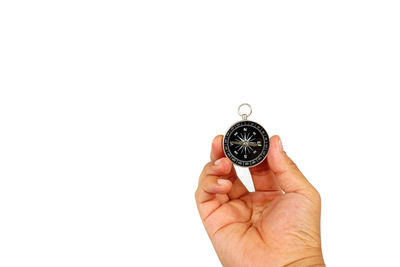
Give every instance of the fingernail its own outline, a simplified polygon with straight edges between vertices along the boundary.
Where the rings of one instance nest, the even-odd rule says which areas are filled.
[[[225,179],[218,179],[217,182],[218,184],[222,185],[227,183],[229,181]]]
[[[280,136],[279,139],[279,143],[281,151],[283,151],[283,147],[282,142]]]
[[[221,163],[222,159],[222,158],[219,159],[214,162],[214,165],[219,165]]]

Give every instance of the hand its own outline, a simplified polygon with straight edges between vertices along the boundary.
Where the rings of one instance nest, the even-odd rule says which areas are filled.
[[[282,149],[280,138],[274,135],[270,140],[270,149],[267,158],[260,164],[250,169],[255,189],[255,192],[249,192],[238,178],[230,160],[225,157],[222,148],[222,136],[217,136],[212,143],[211,162],[206,164],[200,176],[198,187],[196,191],[196,202],[202,221],[223,266],[237,266],[241,267],[252,266],[325,266],[322,255],[320,235],[320,195],[306,179],[293,162]]]

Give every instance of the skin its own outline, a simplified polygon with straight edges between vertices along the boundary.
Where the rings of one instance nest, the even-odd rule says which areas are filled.
[[[307,180],[297,167],[284,151],[279,136],[273,136],[270,140],[270,148],[267,158],[260,164],[250,169],[256,192],[249,192],[237,177],[231,161],[224,156],[222,145],[223,136],[219,135],[214,138],[210,157],[211,161],[206,164],[200,176],[195,196],[201,219],[222,264],[227,267],[288,266],[325,266],[322,255],[320,232],[320,218],[321,202],[319,193]]]

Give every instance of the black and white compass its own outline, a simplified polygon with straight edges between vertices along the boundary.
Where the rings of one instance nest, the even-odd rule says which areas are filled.
[[[226,133],[223,140],[223,149],[226,156],[228,158],[236,165],[244,167],[252,167],[259,164],[266,158],[269,148],[269,137],[265,129],[259,124],[253,121],[247,120],[247,118],[252,112],[251,106],[247,103],[239,105],[238,112],[242,119],[242,120],[232,125]],[[247,113],[242,109],[248,108]]]

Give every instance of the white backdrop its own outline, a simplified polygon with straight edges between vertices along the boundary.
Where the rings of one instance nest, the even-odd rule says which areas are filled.
[[[322,195],[322,234],[324,259],[329,266],[394,266],[398,264],[399,230],[399,163],[400,15],[400,5],[398,1],[174,1],[81,1],[0,1],[0,266],[220,266],[219,262],[198,216],[194,200],[198,176],[208,158],[212,137],[225,132],[232,123],[240,119],[236,112],[238,104],[249,102],[253,107],[252,119],[262,124],[271,135],[280,134],[286,150]]]

